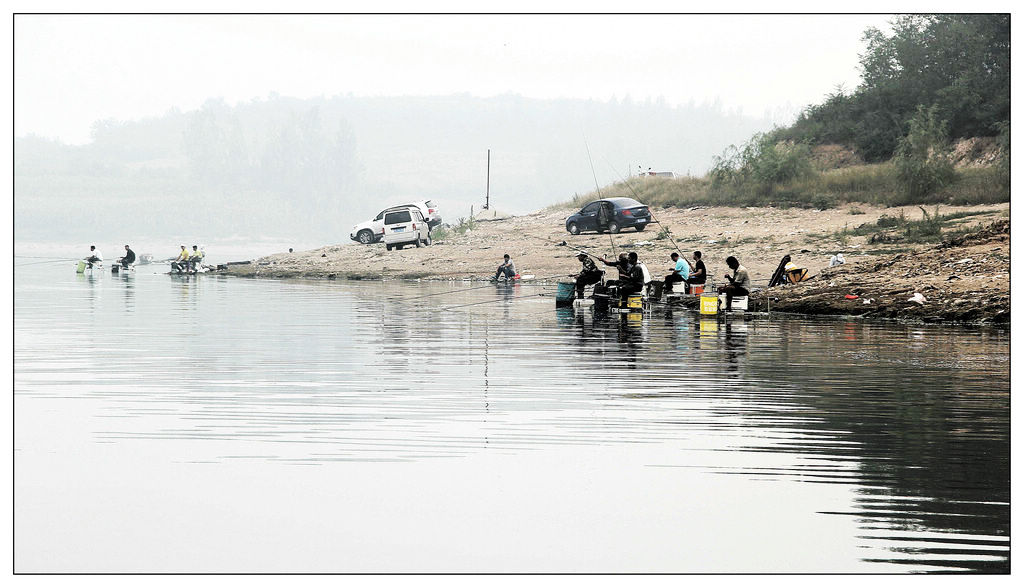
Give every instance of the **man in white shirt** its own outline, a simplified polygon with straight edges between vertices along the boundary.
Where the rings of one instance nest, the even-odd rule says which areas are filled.
[[[102,255],[100,251],[94,245],[90,245],[90,254],[85,259],[86,262],[88,262],[88,267],[92,269],[93,263],[97,263],[102,261]]]

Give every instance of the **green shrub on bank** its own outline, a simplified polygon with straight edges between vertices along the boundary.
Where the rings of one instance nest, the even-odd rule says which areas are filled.
[[[926,108],[919,106],[916,114],[909,122],[910,129],[907,135],[900,139],[894,159],[898,179],[907,199],[914,202],[919,202],[941,189],[955,182],[957,175],[946,153],[947,143],[947,125],[945,121],[940,121],[937,116],[937,107]]]

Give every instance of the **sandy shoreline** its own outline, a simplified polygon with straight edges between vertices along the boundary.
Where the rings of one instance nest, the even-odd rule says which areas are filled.
[[[942,206],[939,213],[978,212],[959,221],[964,227],[982,227],[997,221],[1006,222],[1006,234],[994,245],[967,246],[962,257],[956,247],[938,255],[938,245],[872,244],[867,236],[839,235],[839,231],[900,214],[901,209],[857,205],[822,211],[798,209],[705,207],[653,210],[657,222],[641,233],[629,229],[615,235],[595,234],[570,235],[563,226],[568,210],[546,211],[520,216],[477,217],[476,228],[462,235],[454,235],[425,247],[386,251],[383,244],[361,245],[347,241],[307,251],[276,254],[229,267],[227,274],[250,277],[377,280],[398,279],[455,280],[489,280],[506,252],[511,256],[520,274],[555,283],[579,271],[578,250],[610,258],[620,251],[635,251],[656,278],[668,272],[673,243],[690,259],[694,250],[702,250],[710,276],[720,284],[727,269],[723,259],[732,254],[749,270],[755,286],[765,286],[782,257],[787,254],[816,278],[806,283],[768,290],[778,311],[788,304],[796,312],[828,314],[869,314],[864,300],[884,297],[884,292],[927,289],[931,314],[910,306],[907,313],[891,312],[898,301],[894,297],[880,316],[977,322],[1009,320],[1008,274],[1009,262],[1008,204],[960,207]],[[985,311],[956,313],[956,318],[936,308],[946,299],[972,309],[994,298],[1006,300]],[[797,303],[799,291],[809,296],[833,297],[844,291],[842,305]],[[946,263],[956,264],[940,276],[933,269],[921,269],[937,255]],[[920,207],[910,206],[901,208],[908,220],[922,218]],[[831,256],[843,252],[847,264],[828,270]],[[845,294],[856,295],[859,308],[847,303]],[[661,231],[667,227],[671,239]]]

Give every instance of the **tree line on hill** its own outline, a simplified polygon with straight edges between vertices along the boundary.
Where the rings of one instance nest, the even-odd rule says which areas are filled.
[[[895,16],[890,36],[873,27],[865,31],[866,50],[861,56],[862,82],[851,94],[840,88],[821,103],[805,108],[792,125],[757,134],[739,146],[731,146],[716,157],[709,175],[709,199],[736,203],[773,202],[772,198],[808,204],[813,200],[835,203],[846,195],[851,199],[892,205],[929,202],[970,203],[1005,201],[1009,199],[1010,124],[1010,62],[1009,14],[938,14]],[[948,154],[951,139],[995,136],[1001,154],[995,170],[956,172]],[[853,149],[865,162],[880,164],[880,168],[847,173],[838,181],[821,179],[812,161],[813,146],[836,143]],[[968,185],[956,193],[949,189],[966,179]]]

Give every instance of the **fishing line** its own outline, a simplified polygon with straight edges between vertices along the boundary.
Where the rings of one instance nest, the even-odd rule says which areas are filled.
[[[66,263],[69,261],[77,261],[77,259],[55,259],[53,260],[43,261],[29,262],[17,264],[14,264],[14,267],[30,266],[34,265],[43,264]]]
[[[519,296],[515,296],[510,298],[502,298],[491,300],[447,307],[440,309],[442,311],[449,311],[458,308],[498,302],[509,302],[517,299],[528,298],[545,295],[544,292],[540,294],[535,294]]]
[[[592,173],[594,178],[595,184],[599,199],[603,199],[600,189],[592,159],[588,144],[584,132],[584,140],[589,162],[592,169]],[[608,234],[613,252],[613,256],[617,255],[616,249],[612,235],[612,233],[609,229]]]
[[[611,167],[633,194],[636,200],[640,202],[640,196],[633,188],[630,182],[622,176],[605,157],[605,162]],[[675,249],[681,255],[683,255],[682,250],[675,241],[672,236],[670,231],[666,226],[665,233]],[[648,211],[656,224],[663,225],[654,214],[652,207],[648,206]],[[689,266],[689,261],[684,256],[683,259],[686,260]]]

